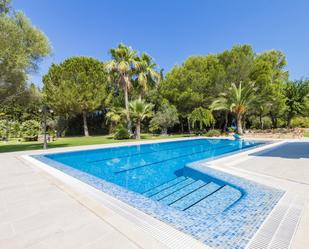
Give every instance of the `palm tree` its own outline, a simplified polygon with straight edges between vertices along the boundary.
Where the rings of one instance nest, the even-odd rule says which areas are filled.
[[[109,132],[111,133],[115,126],[116,126],[123,121],[124,117],[123,113],[123,109],[120,107],[112,107],[106,114],[106,123],[110,123],[110,130]]]
[[[234,113],[235,113],[236,117],[237,125],[237,134],[243,134],[242,123],[244,115],[250,107],[255,99],[255,89],[253,83],[249,83],[243,87],[241,83],[237,86],[232,82],[230,90],[226,93],[222,93],[220,97],[211,104],[211,110],[229,110]]]
[[[291,122],[292,118],[299,114],[302,115],[306,115],[306,113],[309,109],[309,80],[301,80],[297,81],[292,81],[287,83],[284,90],[285,95],[286,99],[287,113],[287,123],[288,127],[291,127]]]
[[[129,97],[128,93],[132,86],[131,79],[133,71],[137,64],[136,59],[136,51],[129,47],[121,43],[115,49],[110,49],[110,53],[112,58],[112,60],[108,62],[106,66],[107,70],[111,73],[116,73],[116,81],[117,85],[120,85],[124,92],[125,104],[126,113],[127,119],[128,130],[131,134],[131,124],[129,108]]]
[[[208,126],[210,126],[215,121],[211,111],[201,107],[198,107],[193,110],[191,114],[189,114],[188,118],[193,128],[194,128],[197,123],[199,124],[199,126],[200,132],[203,128],[203,125]]]
[[[153,59],[147,54],[142,52],[141,56],[136,58],[137,64],[136,72],[135,72],[137,76],[136,80],[140,89],[140,98],[142,98],[146,91],[151,87],[155,86],[159,81],[161,77],[160,73],[159,73],[155,70],[157,66],[153,61]]]
[[[150,117],[153,115],[152,109],[153,107],[153,105],[145,102],[144,100],[138,99],[129,103],[129,110],[133,120],[134,120],[136,127],[136,139],[140,139],[141,123],[145,118]]]

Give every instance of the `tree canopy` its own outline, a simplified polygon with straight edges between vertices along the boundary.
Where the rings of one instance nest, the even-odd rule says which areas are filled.
[[[47,103],[59,113],[83,113],[84,129],[84,134],[89,136],[88,131],[86,116],[87,118],[87,113],[93,111],[100,106],[108,104],[110,100],[111,95],[109,90],[109,86],[107,78],[107,74],[103,63],[93,58],[87,57],[72,57],[57,65],[57,64],[52,65],[48,73],[43,77],[44,87],[44,96]]]
[[[97,126],[103,132],[116,132],[117,137],[131,137],[134,130],[136,139],[140,137],[141,129],[164,133],[171,132],[191,132],[191,128],[202,133],[210,127],[227,131],[235,125],[239,134],[247,127],[256,128],[273,128],[298,124],[307,125],[307,120],[301,118],[309,115],[308,92],[308,80],[289,81],[285,55],[281,51],[273,50],[256,53],[249,44],[237,45],[220,53],[204,55],[190,56],[180,65],[176,65],[164,76],[152,57],[145,52],[140,52],[122,43],[109,50],[111,60],[103,62],[94,58],[81,56],[68,58],[58,64],[52,64],[43,79],[43,91],[33,84],[27,83],[27,76],[30,72],[38,70],[39,61],[50,53],[50,45],[44,34],[32,25],[22,12],[12,12],[9,0],[0,0],[0,95],[1,99],[0,120],[4,117],[15,127],[14,121],[33,123],[42,119],[37,109],[44,104],[54,109],[56,117],[49,117],[50,126],[62,130],[72,127],[89,136],[88,124]]]
[[[21,12],[16,12],[10,13],[7,3],[10,1],[2,1],[0,7],[2,14],[0,14],[0,103],[2,103],[8,99],[17,95],[21,95],[25,90],[27,78],[27,73],[38,70],[38,64],[40,60],[50,54],[51,48],[48,40],[44,33],[32,25],[29,19]]]
[[[5,14],[9,12],[11,7],[10,5],[11,1],[12,0],[0,0],[0,14],[4,14],[3,13]]]
[[[169,100],[172,104],[176,106],[181,115],[185,117],[189,114],[196,108],[200,106],[207,107],[219,92],[223,91],[223,85],[225,81],[225,72],[223,66],[216,55],[209,55],[207,56],[200,56],[190,57],[180,66],[175,66],[166,76],[160,85],[159,90],[163,97]]]
[[[284,91],[285,91],[286,100],[287,114],[286,112],[287,118],[287,123],[288,127],[290,127],[292,118],[296,116],[297,115],[308,115],[309,111],[309,81],[307,80],[300,80],[298,81],[291,81],[286,84]]]

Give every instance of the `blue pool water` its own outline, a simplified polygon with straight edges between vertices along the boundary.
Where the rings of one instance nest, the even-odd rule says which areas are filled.
[[[156,143],[132,146],[126,146],[91,150],[41,155],[34,157],[132,205],[153,216],[172,225],[178,229],[188,233],[212,247],[219,248],[244,248],[245,246],[282,195],[282,191],[263,186],[216,170],[201,166],[197,162],[239,151],[263,144],[262,142],[238,140],[216,139],[191,139],[181,141]]]

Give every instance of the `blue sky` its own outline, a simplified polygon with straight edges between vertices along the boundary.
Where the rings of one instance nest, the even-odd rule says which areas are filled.
[[[180,64],[190,55],[204,55],[210,53],[216,53],[230,48],[235,44],[251,44],[256,52],[274,49],[280,50],[286,54],[291,80],[309,76],[309,1],[291,0],[258,0],[254,1],[242,0],[216,0],[210,1],[204,0],[155,0],[151,1],[139,0],[86,0],[13,0],[13,5],[15,9],[23,10],[36,26],[43,30],[49,38],[53,48],[53,55],[41,63],[40,72],[32,77],[34,83],[41,84],[41,75],[47,72],[49,65],[53,62],[58,63],[68,57],[78,55],[92,56],[102,60],[110,59],[108,50],[121,42],[131,46],[139,51],[144,51],[153,56],[165,73],[176,64]]]

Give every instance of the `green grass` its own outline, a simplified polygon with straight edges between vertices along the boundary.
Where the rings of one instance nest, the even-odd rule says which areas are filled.
[[[68,147],[71,146],[92,145],[99,144],[105,144],[125,142],[139,141],[134,139],[120,140],[114,140],[109,134],[104,136],[100,136],[80,137],[70,137],[60,138],[55,141],[49,143],[48,148]],[[0,142],[0,153],[21,151],[42,149],[44,143],[40,142],[19,142],[16,140],[12,140],[7,143],[5,142]],[[161,136],[149,134],[143,134],[141,140],[161,139],[186,137],[187,135],[180,134],[176,135],[165,136]]]
[[[309,137],[309,132],[305,132],[304,135],[305,137]]]

